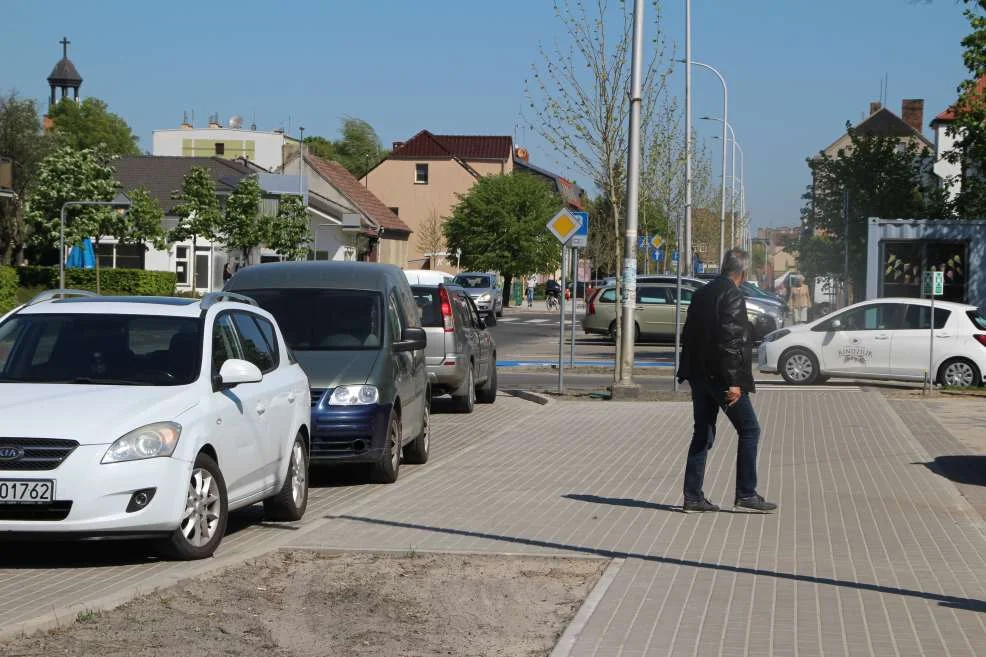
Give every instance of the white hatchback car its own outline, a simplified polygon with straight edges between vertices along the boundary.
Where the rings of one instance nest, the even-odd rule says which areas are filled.
[[[292,521],[302,518],[308,499],[308,444],[310,417],[308,379],[287,348],[274,318],[243,296],[214,292],[202,300],[146,297],[98,297],[83,292],[51,291],[4,317],[0,323],[0,536],[156,537],[161,551],[170,558],[193,559],[211,556],[224,536],[229,511],[262,501],[269,520]]]
[[[809,324],[796,325],[776,331],[766,336],[757,353],[761,372],[780,373],[787,382],[794,384],[814,384],[832,377],[913,381],[924,381],[931,362],[931,301],[926,299],[885,298],[855,304]],[[944,385],[962,387],[982,385],[986,366],[986,320],[974,306],[936,300],[934,315],[934,358],[931,370],[936,381]]]

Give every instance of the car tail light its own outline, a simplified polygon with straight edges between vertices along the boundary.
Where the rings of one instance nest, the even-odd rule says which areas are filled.
[[[978,334],[974,335],[974,337],[981,345],[986,346],[986,334]]]
[[[454,319],[451,306],[450,298],[446,288],[440,286],[439,295],[443,320],[444,332],[454,332]]]
[[[595,310],[594,297],[589,303],[587,309],[587,314],[589,315],[593,315],[595,314]]]

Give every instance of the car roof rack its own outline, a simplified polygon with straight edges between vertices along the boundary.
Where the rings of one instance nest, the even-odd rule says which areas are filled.
[[[69,289],[50,289],[40,293],[23,305],[26,307],[56,298],[64,298],[69,296],[82,297],[96,297],[100,296],[93,292],[85,290]]]
[[[200,307],[204,310],[209,308],[217,303],[225,301],[244,303],[257,307],[260,305],[253,299],[247,296],[231,292],[223,291],[219,292],[210,292],[204,295],[200,303]]]

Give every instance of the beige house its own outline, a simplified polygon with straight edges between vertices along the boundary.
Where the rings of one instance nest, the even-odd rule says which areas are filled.
[[[868,116],[854,127],[856,132],[862,135],[869,135],[898,138],[903,144],[916,144],[919,149],[926,148],[933,151],[935,146],[923,133],[924,100],[920,99],[902,100],[901,116],[898,116],[878,102],[871,102]],[[838,156],[839,151],[850,147],[851,139],[847,131],[821,152],[833,158]]]

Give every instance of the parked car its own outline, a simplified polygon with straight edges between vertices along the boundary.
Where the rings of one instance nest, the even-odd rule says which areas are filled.
[[[403,272],[395,266],[360,262],[321,261],[261,264],[241,270],[226,287],[251,297],[276,317],[284,333],[286,343],[306,371],[311,383],[312,464],[371,463],[375,482],[390,483],[397,480],[402,458],[409,463],[426,463],[430,447],[430,394],[425,362],[426,337],[414,298]]]
[[[764,372],[779,372],[787,382],[794,384],[814,384],[832,377],[913,381],[923,381],[930,366],[934,380],[944,385],[965,387],[982,385],[986,365],[986,320],[974,306],[941,301],[934,305],[934,361],[930,363],[931,317],[930,299],[888,298],[859,303],[816,321],[779,330],[767,336],[758,351],[759,369]]]
[[[782,302],[772,298],[758,288],[748,283],[744,283],[740,288],[746,300],[748,310],[757,318],[756,332],[762,337],[771,331],[785,326],[786,305]],[[697,290],[719,275],[717,274],[697,274],[696,277],[682,277],[682,286],[693,290]],[[645,283],[668,283],[676,285],[676,277],[669,275],[643,275],[637,277],[638,286]]]
[[[262,502],[269,520],[292,521],[302,518],[308,501],[309,422],[307,377],[292,356],[273,317],[242,296],[212,293],[200,300],[146,297],[101,297],[73,291],[77,298],[54,298],[61,290],[44,293],[3,320],[0,332],[0,535],[56,534],[63,536],[137,536],[153,538],[163,555],[183,560],[212,556],[224,536],[229,511]]]
[[[450,284],[454,282],[454,275],[449,273],[436,270],[404,270],[404,274],[410,285],[427,285]]]
[[[454,280],[454,284],[464,288],[475,303],[481,314],[489,318],[489,325],[495,325],[497,317],[501,317],[503,312],[503,293],[496,275],[492,273],[465,272],[457,275]]]
[[[490,403],[495,402],[497,391],[496,346],[476,306],[464,289],[451,285],[417,286],[411,288],[421,314],[421,322],[427,334],[426,365],[433,395],[450,394],[460,409],[468,413],[473,411],[475,402]]]

